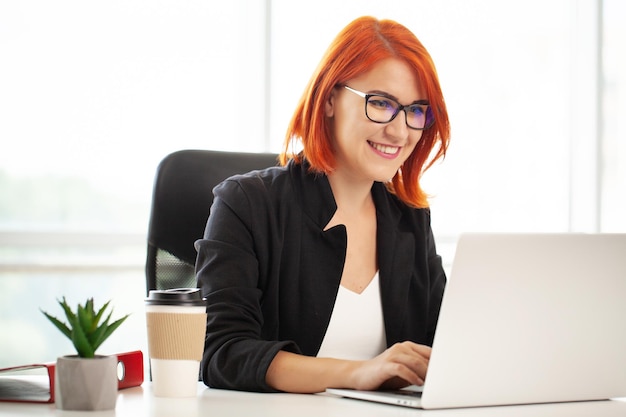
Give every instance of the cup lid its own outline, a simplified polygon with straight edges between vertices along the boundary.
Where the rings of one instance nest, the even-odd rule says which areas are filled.
[[[206,299],[201,297],[201,293],[199,288],[173,288],[175,289],[157,290],[150,290],[145,302],[150,305],[170,305],[193,306],[206,306]]]

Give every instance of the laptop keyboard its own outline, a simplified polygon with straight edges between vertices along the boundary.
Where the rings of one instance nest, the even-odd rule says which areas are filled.
[[[388,391],[391,393],[405,396],[415,398],[421,398],[422,396],[422,392],[420,391],[406,390],[396,390],[392,391]]]

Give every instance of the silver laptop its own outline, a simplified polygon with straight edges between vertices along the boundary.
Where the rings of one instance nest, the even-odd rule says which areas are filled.
[[[598,400],[626,396],[626,234],[465,234],[460,237],[442,305],[426,382],[421,393],[407,392],[401,393],[330,389],[326,391],[341,396],[427,409]]]

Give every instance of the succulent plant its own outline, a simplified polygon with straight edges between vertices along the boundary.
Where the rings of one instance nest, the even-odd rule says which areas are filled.
[[[57,301],[64,311],[68,324],[42,310],[42,312],[63,334],[71,340],[80,358],[94,358],[97,349],[123,322],[130,315],[127,315],[111,323],[108,322],[111,320],[112,310],[102,322],[101,321],[110,302],[108,301],[96,312],[94,308],[94,303],[93,298],[89,298],[84,305],[78,304],[76,311],[72,311],[66,301],[65,297]]]

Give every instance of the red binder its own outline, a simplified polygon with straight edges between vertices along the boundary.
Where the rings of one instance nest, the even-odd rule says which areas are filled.
[[[37,364],[31,364],[0,369],[0,402],[31,402],[54,403],[55,362]],[[144,378],[143,355],[141,351],[133,351],[118,354],[118,389],[122,389],[142,385]]]

